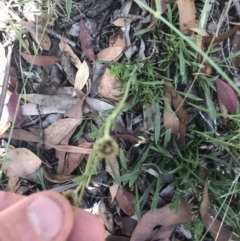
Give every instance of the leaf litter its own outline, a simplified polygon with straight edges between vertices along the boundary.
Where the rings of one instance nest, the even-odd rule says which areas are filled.
[[[16,14],[33,22],[20,21],[15,15],[15,21],[25,29],[24,35],[16,35],[11,61],[7,61],[8,41],[1,43],[1,55],[4,66],[1,70],[1,90],[6,90],[5,110],[8,106],[8,114],[2,114],[0,129],[2,141],[1,153],[8,151],[6,140],[10,138],[11,148],[16,147],[5,154],[12,161],[6,162],[4,172],[7,182],[1,186],[3,190],[29,193],[44,189],[65,190],[78,184],[71,183],[73,179],[85,184],[85,176],[90,175],[84,195],[91,207],[99,205],[99,215],[109,232],[106,240],[189,240],[185,227],[193,240],[205,240],[207,234],[216,240],[239,240],[239,224],[235,221],[240,209],[235,193],[231,198],[230,184],[238,173],[239,137],[238,133],[239,95],[238,87],[240,82],[239,69],[239,11],[235,2],[230,8],[230,1],[217,2],[184,0],[174,1],[94,1],[73,2],[74,7],[70,16],[64,16],[62,3],[56,3],[56,16],[49,20],[51,25],[45,27],[48,16],[40,13],[42,21],[19,9]],[[99,159],[88,167],[96,146],[107,131],[119,146],[119,152],[115,157]],[[42,182],[25,179],[26,174],[37,172]],[[183,35],[179,36],[165,21],[158,21],[158,15],[181,31]],[[203,57],[192,48],[189,41],[207,54],[209,58]],[[221,209],[219,202],[223,195],[229,196]],[[209,188],[205,186],[203,193],[203,181],[206,177],[209,181]],[[31,155],[35,165],[29,165],[27,157]],[[5,67],[9,69],[10,76],[5,77]],[[20,108],[16,111],[16,105],[20,97]],[[16,113],[16,124],[10,123]],[[219,66],[220,70],[215,68],[211,60]],[[106,150],[115,146],[103,145]],[[211,219],[220,210],[216,220]],[[15,152],[20,153],[20,160],[16,157]],[[149,8],[156,10],[154,15]],[[115,116],[118,107],[121,111]],[[199,175],[200,169],[205,175]],[[221,74],[221,70],[225,73],[225,77]],[[228,77],[234,80],[229,82]]]

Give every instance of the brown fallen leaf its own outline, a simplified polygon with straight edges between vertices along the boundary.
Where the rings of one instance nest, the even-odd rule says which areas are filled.
[[[19,187],[20,186],[19,177],[9,177],[7,185],[6,191],[10,192],[14,192],[15,193]]]
[[[202,36],[206,36],[205,37],[210,35],[205,31],[207,30],[203,29],[197,28],[192,28],[191,30],[198,34]]]
[[[233,54],[239,51],[240,49],[240,30],[238,30],[234,35],[232,43],[232,47],[231,52]],[[240,68],[240,57],[239,55],[233,58],[232,59],[233,64],[236,68]]]
[[[67,153],[62,151],[56,150],[55,151],[55,155],[57,159],[58,157],[58,163],[57,167],[56,174],[65,174],[64,171],[64,169],[66,166],[65,158]],[[68,145],[70,139],[75,131],[77,126],[75,126],[63,139],[59,144],[64,145]]]
[[[121,94],[119,86],[120,86],[121,82],[120,80],[109,73],[109,69],[107,67],[103,75],[100,83],[98,87],[98,92],[102,97],[113,100],[118,101],[119,99],[120,98],[116,96],[118,96]]]
[[[178,225],[171,225],[169,226],[161,226],[159,229],[154,235],[151,240],[151,241],[154,240],[169,241],[170,241],[170,237],[173,232],[177,226]]]
[[[180,31],[184,33],[185,35],[189,35],[193,32],[192,31],[191,29],[196,27],[196,15],[195,0],[179,0],[177,1],[179,12],[179,17]],[[187,8],[187,12],[186,10]]]
[[[76,66],[75,67],[79,69],[82,63],[81,62],[77,56],[73,51],[71,47],[65,42],[64,42],[61,40],[59,44],[59,47],[63,53],[64,52],[67,56],[68,54],[68,57],[72,64]]]
[[[69,118],[64,118],[66,119],[61,119],[52,124],[51,126],[47,127],[44,131],[44,149],[49,150],[47,149],[53,148],[47,144],[54,145],[55,145],[61,142],[66,135],[68,135],[69,132],[79,124],[83,121],[81,119]]]
[[[166,105],[164,106],[163,117],[163,122],[165,129],[166,130],[170,129],[174,136],[178,137],[179,129],[180,125],[179,121],[170,111]],[[166,100],[171,108],[172,102],[172,97],[171,92],[167,91],[169,92],[165,92],[165,96]]]
[[[43,49],[49,51],[51,47],[52,43],[50,38],[46,32],[44,34],[42,30],[38,29],[37,30],[37,34],[33,35],[31,32],[32,39],[33,38],[36,43],[40,43],[40,44],[42,48]]]
[[[123,27],[129,25],[132,21],[133,23],[133,18],[132,20],[129,16],[129,18],[125,18],[119,17],[120,18],[116,18],[112,23],[114,25],[118,27]]]
[[[160,225],[165,227],[177,224],[194,221],[194,216],[191,212],[192,205],[190,203],[183,201],[179,206],[178,212],[177,214],[175,210],[171,210],[168,205],[167,205],[162,208],[155,209],[153,212],[149,211],[143,215],[139,222],[138,223],[131,237],[130,241],[144,241],[148,239],[151,235],[153,231],[154,227]]]
[[[129,217],[117,217],[116,216],[115,221],[122,230],[122,233],[128,236],[131,236],[137,224],[137,221],[136,220]]]
[[[38,170],[38,169],[42,162],[39,158],[38,156],[37,156],[29,150],[25,148],[17,148],[12,150],[11,150],[7,153],[6,157],[10,159],[10,161],[7,161],[4,166],[4,173],[8,176],[15,177],[19,177],[30,174]]]
[[[38,142],[39,140],[39,135],[35,135],[32,133],[23,129],[13,129],[12,135],[11,138],[16,140],[20,140],[30,142]],[[3,134],[1,134],[0,138],[9,138],[10,132],[6,132]]]
[[[234,34],[236,33],[239,28],[239,26],[235,26],[235,27],[231,29],[225,33],[223,34],[219,34],[218,37],[212,36],[203,37],[203,42],[205,46],[207,46],[211,43],[218,43],[223,41],[230,37]],[[214,38],[214,42],[213,40]]]
[[[15,123],[17,126],[22,122],[22,114],[20,106],[17,106],[19,98],[19,95],[14,91],[11,95],[8,102],[7,107],[8,107],[9,117],[10,115],[12,122],[14,119],[15,113],[17,112],[16,116]]]
[[[121,28],[117,33],[110,36],[109,41],[109,47],[123,47],[123,49],[126,45],[126,41],[125,34]]]
[[[179,135],[177,141],[178,144],[184,146],[185,144],[185,143],[186,125],[188,116],[187,112],[183,109],[183,104],[184,102],[182,97],[177,93],[172,91],[172,104],[176,112],[177,117],[178,117],[180,123],[179,130]]]
[[[112,200],[111,198],[111,204],[113,202],[115,198],[119,188],[119,185],[116,183],[115,183],[111,186],[109,186],[109,190],[111,195]]]
[[[21,52],[21,56],[28,62],[31,64],[33,63],[34,65],[43,66],[45,67],[54,65],[56,61],[62,60],[60,56],[37,56],[31,55]]]
[[[135,196],[125,188],[119,188],[116,197],[116,199],[120,207],[123,211],[123,212],[129,216],[131,216],[135,214]]]
[[[93,61],[95,60],[95,56],[93,48],[93,46],[89,47],[88,45],[92,43],[91,42],[92,39],[85,26],[85,22],[82,18],[80,21],[80,39],[81,46],[84,52],[89,59]]]
[[[208,182],[206,182],[205,185],[203,195],[203,199],[200,208],[200,212],[202,220],[206,229],[209,230],[209,231],[211,235],[214,239],[216,241],[239,241],[240,239],[239,235],[238,237],[234,234],[228,229],[223,225],[220,223],[222,222],[217,219],[213,222],[214,216],[215,216],[212,211],[210,207],[210,203],[208,193]]]
[[[78,176],[72,175],[59,175],[53,174],[49,172],[48,171],[46,167],[44,165],[42,173],[44,177],[49,181],[53,183],[60,183],[58,184],[64,183],[70,181],[71,181]]]
[[[53,148],[60,151],[74,153],[86,154],[90,154],[92,149],[88,148],[81,147],[77,146],[63,145],[53,145],[47,144],[51,146],[51,148]]]
[[[124,49],[124,47],[109,47],[107,48],[106,48],[101,51],[97,54],[97,60],[102,61],[114,61],[118,59],[121,55]]]
[[[85,158],[86,154],[78,153],[68,153],[66,157],[65,158],[64,166],[63,169],[62,174],[66,175],[70,175],[80,164],[83,160]]]
[[[108,232],[109,231],[112,235],[113,234],[115,233],[114,228],[113,216],[111,212],[110,213],[109,209],[104,202],[102,198],[102,200],[100,202],[98,209],[98,215],[101,220],[106,228]]]
[[[239,102],[237,97],[233,89],[226,83],[220,79],[218,79],[214,82],[216,83],[218,95],[221,97],[223,103],[228,110],[230,114],[236,114],[237,106]]]
[[[75,118],[82,118],[82,109],[84,101],[85,101],[86,95],[85,95],[80,99],[79,99],[77,103],[72,106],[65,112],[64,117]]]

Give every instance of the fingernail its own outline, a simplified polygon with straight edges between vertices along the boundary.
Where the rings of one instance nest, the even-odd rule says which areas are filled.
[[[57,236],[57,235],[60,231],[63,224],[63,213],[61,208],[58,204],[48,197],[44,196],[40,196],[30,204],[28,208],[28,217],[31,224],[36,233],[45,240],[50,240]]]

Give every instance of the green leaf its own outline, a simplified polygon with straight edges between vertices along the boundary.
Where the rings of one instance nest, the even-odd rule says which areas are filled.
[[[70,17],[70,16],[72,8],[72,0],[66,0],[66,9],[68,17],[69,19]]]
[[[158,201],[160,190],[162,187],[162,181],[161,177],[158,177],[157,182],[156,191],[155,189],[154,194],[151,205],[151,211],[153,212],[156,207],[157,207]]]
[[[157,103],[156,107],[157,107],[156,119],[155,132],[155,143],[157,144],[159,140],[161,127],[161,118],[160,107],[158,103]]]
[[[112,174],[114,178],[114,179],[119,186],[121,186],[121,182],[120,177],[117,173],[112,163],[111,162],[111,161],[106,160],[108,163],[110,167]]]
[[[87,178],[84,174],[80,176],[73,179],[73,182],[78,183],[80,183],[86,180],[86,179]]]

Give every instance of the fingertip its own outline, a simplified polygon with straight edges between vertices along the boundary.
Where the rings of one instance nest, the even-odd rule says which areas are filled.
[[[105,239],[105,229],[102,223],[98,217],[94,215],[83,210],[79,209],[76,213],[75,215],[73,228],[68,239],[68,241],[90,241],[88,240],[95,241],[104,241]]]
[[[72,229],[74,217],[73,211],[71,206],[67,200],[61,195],[55,192],[51,191],[37,193],[23,199],[16,203],[0,213],[0,231],[2,240],[12,241],[16,240],[33,241],[31,240],[40,241],[46,240],[51,241],[61,241],[66,240],[69,234]],[[14,232],[11,230],[14,229]]]

